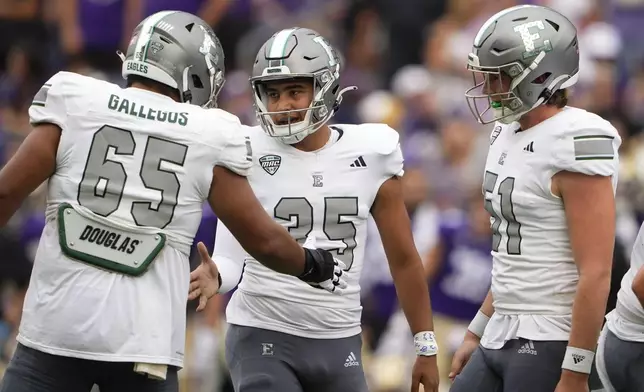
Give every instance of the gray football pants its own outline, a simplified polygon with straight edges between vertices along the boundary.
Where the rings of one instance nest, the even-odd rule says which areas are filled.
[[[226,359],[235,391],[240,392],[368,392],[362,365],[361,350],[362,343],[360,335],[339,339],[316,339],[304,338],[278,332],[244,326],[230,325],[226,337]]]
[[[604,326],[600,340],[599,347],[597,353],[597,366],[599,374],[607,392],[644,392],[644,343],[625,341],[620,339]]]
[[[19,344],[6,370],[0,386],[0,392],[90,392],[95,383],[99,386],[101,392],[178,392],[177,367],[168,367],[167,377],[165,381],[151,379],[146,376],[133,372],[134,364],[127,362],[109,362],[88,360],[48,354]]]
[[[561,366],[567,346],[567,341],[531,341],[524,339],[514,339],[507,342],[504,347],[498,350],[491,350],[479,346],[462,371],[455,379],[449,392],[554,392],[561,375]],[[590,391],[602,391],[601,384],[594,367],[589,379]]]

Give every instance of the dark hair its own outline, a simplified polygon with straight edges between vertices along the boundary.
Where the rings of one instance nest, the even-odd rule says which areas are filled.
[[[179,90],[171,87],[164,84],[148,78],[142,76],[136,75],[128,75],[126,81],[127,87],[131,87],[135,83],[139,83],[160,93],[177,99],[181,96]]]
[[[558,108],[562,108],[565,107],[568,103],[568,90],[566,89],[560,89],[556,91],[549,97],[545,105],[554,106]]]

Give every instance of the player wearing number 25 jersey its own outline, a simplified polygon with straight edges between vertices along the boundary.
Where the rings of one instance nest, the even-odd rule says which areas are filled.
[[[102,391],[178,391],[177,370],[183,363],[189,276],[188,254],[201,218],[203,201],[208,200],[216,214],[254,257],[281,271],[298,276],[309,282],[322,284],[335,278],[335,262],[328,251],[304,250],[262,210],[246,179],[252,164],[251,144],[236,116],[212,108],[223,83],[223,53],[216,36],[203,20],[184,12],[161,12],[146,19],[135,31],[122,68],[129,87],[124,89],[109,83],[62,71],[51,78],[36,96],[29,112],[34,129],[13,158],[0,173],[0,217],[3,225],[28,193],[48,179],[47,220],[39,245],[23,311],[18,340],[20,345],[3,379],[2,392],[87,392],[97,383]]]
[[[494,122],[483,180],[485,206],[491,216],[493,269],[490,294],[470,326],[467,335],[452,364],[452,377],[469,361],[452,386],[452,391],[465,392],[525,391],[532,392],[587,390],[598,336],[609,291],[615,227],[614,195],[617,182],[619,135],[612,125],[595,114],[567,106],[566,89],[576,83],[579,66],[579,51],[575,26],[563,16],[548,8],[536,6],[518,6],[499,12],[487,21],[476,36],[467,66],[474,76],[475,84],[466,94],[471,110],[482,124]]]
[[[264,209],[301,244],[308,243],[330,251],[345,264],[348,287],[340,297],[309,287],[294,279],[268,270],[245,252],[228,233],[226,221],[218,226],[213,258],[222,276],[222,292],[232,289],[243,277],[227,308],[227,321],[231,324],[226,339],[226,357],[236,392],[367,391],[362,368],[360,326],[361,315],[359,278],[363,265],[364,248],[368,215],[372,214],[381,234],[399,296],[417,343],[419,357],[414,376],[415,383],[423,382],[426,391],[436,391],[438,379],[435,358],[436,348],[434,340],[428,291],[418,253],[414,245],[399,180],[403,173],[403,162],[398,133],[383,124],[344,125],[328,126],[327,122],[338,108],[344,91],[339,88],[340,67],[338,53],[322,36],[309,29],[294,28],[279,31],[263,45],[257,56],[251,82],[261,126],[249,130],[255,154],[249,180]]]

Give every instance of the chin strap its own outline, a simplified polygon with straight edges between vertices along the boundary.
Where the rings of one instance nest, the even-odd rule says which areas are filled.
[[[338,110],[341,103],[343,99],[343,94],[349,91],[359,90],[357,86],[350,86],[345,88],[344,88],[338,93],[338,97],[335,102],[333,108],[333,110],[334,114]]]
[[[192,99],[192,94],[189,88],[189,72],[192,65],[190,65],[185,68],[183,72],[182,79],[182,85],[183,83],[181,94],[182,102],[187,103],[191,103]]]

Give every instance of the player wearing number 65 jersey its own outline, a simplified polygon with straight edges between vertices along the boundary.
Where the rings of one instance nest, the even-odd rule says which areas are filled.
[[[344,89],[340,91],[340,67],[338,53],[322,36],[309,29],[294,28],[279,31],[263,45],[257,56],[251,80],[255,103],[261,126],[250,129],[254,151],[253,166],[248,180],[265,210],[300,243],[307,242],[328,250],[345,263],[349,286],[340,297],[315,289],[287,276],[276,274],[264,267],[244,252],[227,231],[227,221],[218,226],[213,259],[217,263],[222,279],[222,292],[232,289],[243,277],[227,308],[227,320],[231,325],[226,338],[226,357],[236,392],[368,391],[362,369],[360,325],[361,315],[359,279],[363,261],[368,215],[372,214],[380,231],[402,307],[416,336],[418,355],[414,375],[415,389],[421,381],[428,392],[437,390],[436,353],[428,292],[419,255],[414,245],[399,178],[403,173],[403,160],[397,132],[382,124],[342,125],[327,126],[327,122],[339,107]]]
[[[579,52],[576,29],[565,17],[548,8],[536,6],[516,6],[502,11],[490,18],[477,34],[468,63],[476,84],[466,94],[471,110],[482,124],[494,122],[483,180],[486,210],[491,214],[493,267],[491,290],[479,313],[471,323],[467,335],[452,364],[453,392],[486,392],[507,391],[542,392],[586,391],[609,290],[615,228],[614,192],[617,182],[619,135],[611,124],[595,114],[567,106],[566,89],[576,82],[579,69]]]
[[[48,179],[47,217],[24,306],[18,339],[20,344],[4,376],[0,390],[14,392],[88,392],[97,383],[102,392],[178,392],[177,369],[183,365],[187,299],[190,279],[188,257],[206,199],[247,251],[268,266],[332,291],[342,272],[329,252],[315,249],[303,250],[284,228],[274,222],[262,209],[246,179],[252,164],[251,144],[237,118],[213,107],[224,81],[222,49],[216,36],[203,20],[184,12],[161,12],[151,16],[138,25],[124,59],[123,72],[129,87],[125,89],[99,80],[64,72],[53,75],[36,96],[29,112],[34,128],[10,162],[0,172],[0,224],[5,224],[25,197],[44,181]]]

